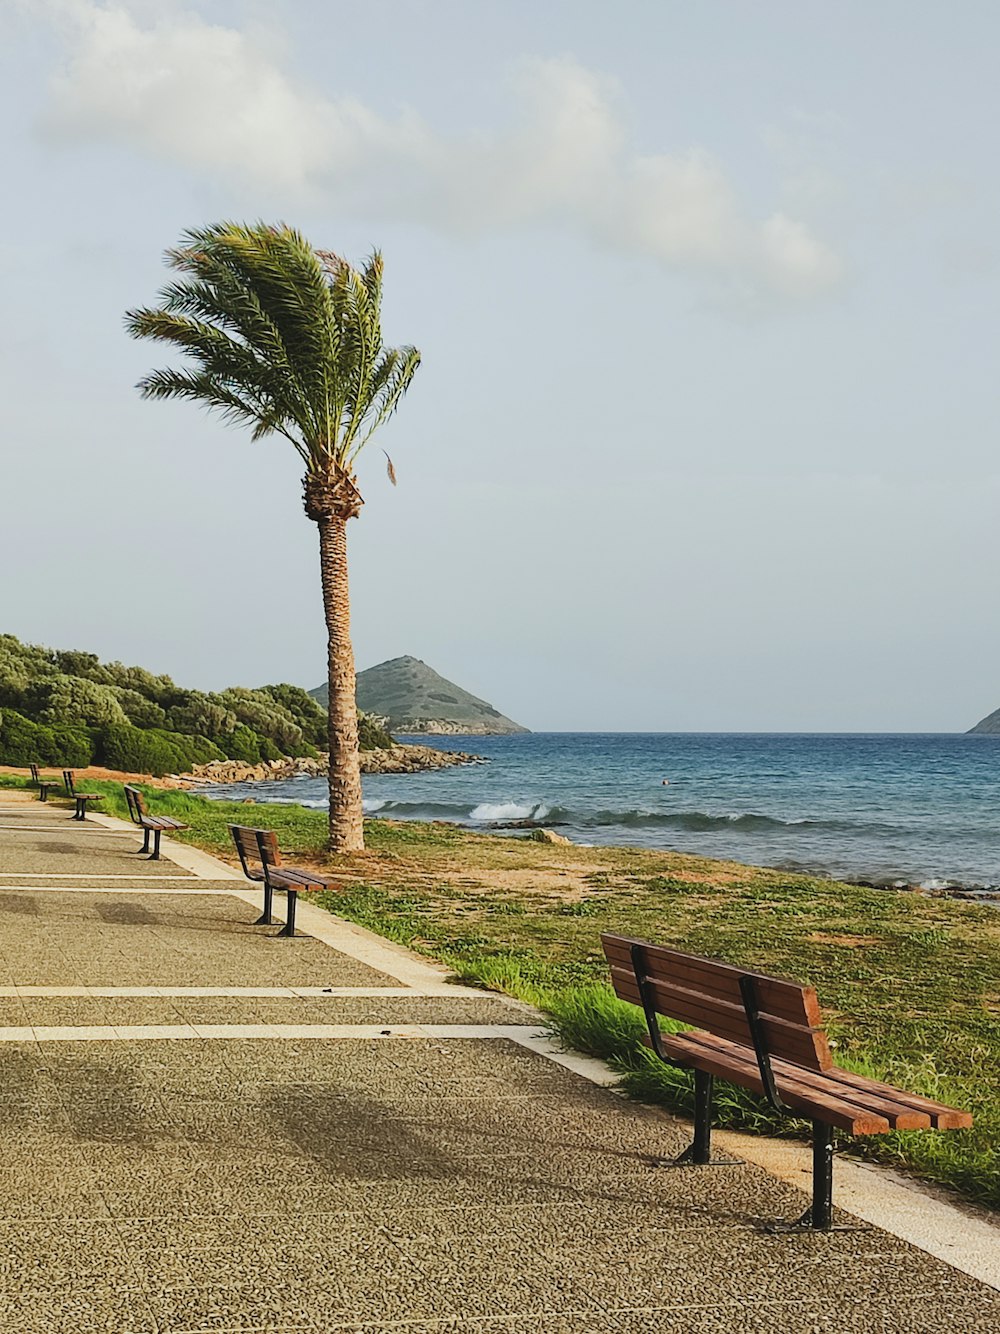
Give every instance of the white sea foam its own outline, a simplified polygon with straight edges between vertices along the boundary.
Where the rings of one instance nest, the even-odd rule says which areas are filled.
[[[382,809],[388,803],[383,799],[365,799],[363,802],[363,811],[367,814],[373,814]]]
[[[473,821],[482,822],[534,818],[536,810],[547,809],[541,806],[520,805],[514,802],[505,803],[482,803],[476,806],[470,813],[468,818]]]

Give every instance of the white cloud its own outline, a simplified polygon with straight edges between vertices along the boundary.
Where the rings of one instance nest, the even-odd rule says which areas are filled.
[[[839,280],[842,266],[836,255],[802,223],[780,212],[759,220],[747,213],[720,164],[702,150],[640,157],[628,147],[613,83],[568,58],[524,61],[513,82],[514,123],[502,132],[454,137],[439,133],[412,111],[389,118],[358,102],[305,87],[282,69],[259,36],[206,22],[195,13],[159,9],[142,23],[135,3],[96,3],[92,0],[49,0],[45,10],[56,22],[66,44],[64,64],[52,80],[45,132],[61,140],[114,139],[192,170],[260,189],[284,207],[299,198],[455,231],[482,231],[550,220],[575,229],[600,243],[651,257],[672,268],[737,280],[741,286],[801,298],[827,290]]]

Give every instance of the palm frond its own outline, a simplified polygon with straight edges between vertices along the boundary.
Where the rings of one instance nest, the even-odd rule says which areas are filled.
[[[382,256],[376,249],[358,270],[332,251],[314,250],[301,233],[284,224],[222,222],[184,232],[180,245],[167,252],[167,263],[177,276],[159,292],[159,307],[128,310],[125,324],[131,335],[169,343],[192,362],[188,367],[153,371],[139,383],[144,395],[151,398],[181,397],[200,401],[229,420],[250,426],[254,440],[277,432],[291,440],[315,477],[349,473],[354,457],[397,407],[420,361],[415,348],[384,348],[381,328]],[[387,455],[390,479],[395,483],[395,470]]]

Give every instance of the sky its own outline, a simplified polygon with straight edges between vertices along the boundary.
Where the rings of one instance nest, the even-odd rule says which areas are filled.
[[[251,0],[0,0],[0,93],[5,205],[0,216],[0,532],[0,632],[167,672],[186,687],[321,682],[326,664],[315,527],[302,514],[299,457],[280,437],[258,442],[190,404],[142,402],[134,383],[170,351],[125,336],[125,308],[152,303],[167,277],[161,257],[186,229],[222,219],[289,221],[318,245],[359,261],[377,245],[385,256],[384,336],[420,347],[424,361],[400,410],[359,462],[364,514],[351,528],[352,624],[358,669],[409,653],[534,730],[962,731],[1000,704],[998,589],[1000,200],[998,158],[1000,9],[988,2],[649,0]],[[389,485],[380,444],[392,455],[400,484]]]

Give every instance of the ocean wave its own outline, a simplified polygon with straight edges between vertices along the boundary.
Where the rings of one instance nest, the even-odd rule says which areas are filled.
[[[875,826],[842,820],[785,819],[753,812],[737,812],[715,814],[699,810],[659,811],[646,808],[606,809],[593,812],[579,812],[566,807],[552,806],[545,817],[553,823],[570,824],[585,828],[616,826],[627,828],[676,829],[690,832],[733,831],[748,832],[824,830],[840,832],[862,828],[872,830]]]
[[[503,803],[480,803],[469,813],[468,818],[476,822],[487,822],[513,820],[528,820],[540,822],[548,818],[551,813],[550,808],[542,803],[530,805],[513,802]]]
[[[696,810],[666,812],[642,808],[609,809],[586,811],[539,801],[503,801],[471,803],[416,801],[373,800],[365,802],[365,813],[391,819],[442,819],[464,824],[501,826],[509,824],[571,826],[585,831],[608,828],[677,830],[691,832],[734,831],[748,834],[782,830],[800,833],[811,831],[848,832],[862,830],[873,833],[875,826],[843,820],[785,819],[753,812],[712,813]]]

